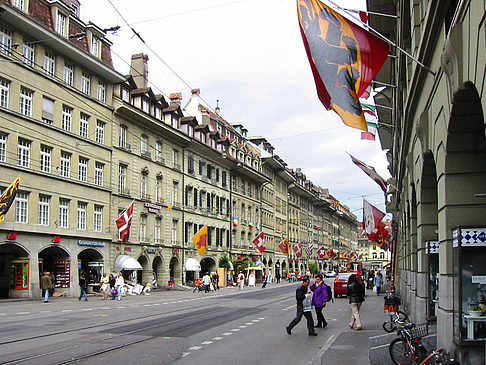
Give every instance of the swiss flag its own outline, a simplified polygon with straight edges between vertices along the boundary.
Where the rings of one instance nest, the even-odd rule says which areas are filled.
[[[252,242],[256,246],[257,250],[261,253],[261,252],[265,251],[266,247],[265,246],[264,232],[263,231],[259,233]]]
[[[318,254],[320,258],[324,258],[324,257],[326,254],[326,250],[325,250],[324,246],[320,248],[317,252],[317,254]]]

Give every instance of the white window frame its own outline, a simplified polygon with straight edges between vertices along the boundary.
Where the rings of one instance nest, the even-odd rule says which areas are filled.
[[[35,46],[34,44],[29,42],[24,42],[22,48],[22,62],[31,67],[34,67],[35,63]]]
[[[9,102],[9,92],[10,84],[11,83],[4,79],[0,79],[0,106],[3,107],[8,108]]]
[[[7,146],[8,134],[4,133],[0,133],[0,161],[2,162],[6,162],[7,148]]]
[[[60,176],[69,178],[70,176],[70,170],[71,154],[67,152],[61,151],[60,162]]]
[[[23,11],[24,11],[25,5],[25,1],[23,0],[12,0],[12,6],[13,6]]]
[[[141,198],[144,199],[146,198],[147,192],[147,174],[142,173],[141,176],[141,183],[140,188]]]
[[[98,120],[96,126],[96,131],[95,138],[97,143],[104,144],[104,135],[106,123]]]
[[[104,164],[99,162],[95,162],[95,171],[94,169],[95,175],[95,179],[94,181],[95,185],[102,186],[103,184],[104,166]]]
[[[175,167],[179,165],[179,151],[177,149],[173,149],[173,166]]]
[[[86,221],[87,209],[88,203],[84,202],[78,202],[77,213],[77,229],[85,231],[86,229]]]
[[[139,231],[140,236],[139,238],[141,242],[145,242],[146,240],[146,232],[147,220],[147,216],[145,215],[141,215],[140,218],[140,233]]]
[[[89,159],[83,157],[79,157],[78,168],[78,180],[83,182],[87,182],[88,168]]]
[[[144,98],[142,98],[142,110],[147,113],[150,113],[150,105],[149,101]]]
[[[31,141],[29,141],[25,139],[19,138],[17,148],[17,165],[22,167],[29,168],[30,166],[30,155]]]
[[[96,232],[102,232],[103,216],[103,206],[97,205],[94,206],[93,221],[93,230]]]
[[[97,37],[93,35],[91,39],[91,54],[98,58],[100,57],[101,44],[101,40]]]
[[[47,173],[51,173],[52,153],[52,147],[41,145],[40,152],[40,170],[43,172]]]
[[[161,241],[161,218],[157,217],[155,218],[154,231],[154,243],[160,243]]]
[[[62,114],[62,126],[61,124],[62,129],[70,132],[72,127],[72,122],[73,108],[70,107],[66,105],[63,105]]]
[[[97,90],[97,99],[102,102],[105,103],[106,101],[106,85],[104,82],[100,81],[98,81]]]
[[[163,150],[163,146],[162,142],[158,141],[156,141],[155,146],[155,161],[160,162],[162,162]]]
[[[28,206],[29,194],[25,192],[17,192],[17,194],[15,200],[15,223],[27,224],[28,222]]]
[[[49,226],[50,210],[50,203],[51,197],[46,195],[40,194],[39,193],[38,209],[39,207],[38,214],[38,224],[44,226]]]
[[[142,153],[147,152],[148,144],[148,137],[145,135],[141,135],[140,142],[140,152]]]
[[[178,203],[178,192],[179,184],[177,181],[173,181],[172,188],[172,205],[177,205]]]
[[[63,13],[58,11],[56,18],[56,32],[62,35],[62,36],[66,36],[67,22],[68,17],[64,14]]]
[[[89,134],[89,128],[90,116],[86,114],[82,113],[80,115],[80,129],[79,133],[81,137],[88,138]]]
[[[69,228],[69,212],[70,200],[68,199],[60,198],[59,201],[59,220],[58,224],[60,228]]]
[[[71,86],[74,86],[74,65],[68,62],[65,62],[65,63],[63,71],[63,79],[65,83]]]
[[[155,186],[155,201],[157,202],[161,202],[162,192],[162,179],[161,177],[157,177],[156,179]]]
[[[21,87],[20,92],[20,110],[19,108],[20,113],[26,116],[31,117],[32,117],[33,92],[33,91],[27,89],[23,87]]]
[[[50,125],[52,125],[54,120],[54,103],[55,101],[46,97],[43,97],[42,102],[42,120],[46,123]]]
[[[119,192],[121,193],[125,191],[126,189],[127,169],[128,169],[127,165],[121,164],[119,166],[119,175],[118,182]]]
[[[9,55],[13,54],[12,53],[12,32],[0,26],[0,52]]]
[[[52,53],[48,51],[45,51],[43,68],[46,74],[50,75],[51,76],[55,76],[55,63],[56,65],[55,58],[56,56]]]
[[[127,134],[128,128],[124,125],[120,125],[119,132],[119,146],[123,148],[126,148],[127,144]]]
[[[91,75],[85,72],[82,72],[81,81],[81,92],[82,92],[87,95],[90,95],[91,91]]]
[[[172,222],[171,234],[171,238],[172,244],[177,243],[178,229],[177,231],[178,221],[177,219],[173,219]]]
[[[121,94],[122,100],[129,103],[130,101],[130,93],[127,89],[122,87]]]

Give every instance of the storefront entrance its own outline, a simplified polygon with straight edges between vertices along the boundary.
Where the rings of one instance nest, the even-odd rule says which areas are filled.
[[[43,272],[50,272],[55,290],[61,290],[71,287],[71,281],[70,277],[71,273],[71,263],[69,254],[60,246],[46,248],[40,251],[38,255],[39,267],[39,274],[41,278]]]
[[[178,258],[174,256],[175,257],[172,257],[169,265],[169,269],[170,273],[169,272],[170,278],[169,276],[170,281],[175,282],[180,282],[181,272],[180,263]]]
[[[82,251],[78,254],[78,267],[79,273],[84,272],[86,277],[88,281],[88,287],[90,292],[91,292],[90,288],[97,292],[102,275],[104,271],[103,264],[103,256],[100,252],[95,249],[91,248],[87,248]]]
[[[149,265],[149,261],[146,256],[141,255],[137,260],[140,264],[142,266],[142,270],[137,270],[136,274],[137,276],[137,284],[143,285],[144,286],[148,283],[152,283],[152,270],[151,270]]]
[[[0,245],[0,298],[19,297],[28,297],[29,287],[29,255],[27,251],[17,244],[10,243]]]
[[[160,256],[156,256],[154,259],[152,266],[153,275],[153,279],[155,279],[154,288],[157,288],[160,284],[164,284],[162,283],[163,267],[163,262]]]
[[[216,270],[216,264],[214,260],[210,258],[206,257],[200,261],[201,268],[200,275],[201,277],[205,275],[207,273],[215,272]]]

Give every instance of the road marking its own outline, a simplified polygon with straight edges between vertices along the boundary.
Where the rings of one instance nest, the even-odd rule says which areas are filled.
[[[182,355],[182,357],[184,357],[190,354],[189,352],[183,352]]]
[[[73,310],[68,309],[66,310],[62,310],[62,312],[72,312]]]
[[[96,314],[93,316],[104,316],[102,317],[107,316],[108,316],[108,314]]]
[[[196,351],[202,348],[201,346],[194,346],[188,349],[191,350]]]
[[[161,303],[155,303],[152,305],[157,306],[161,305],[159,304]]]
[[[112,308],[108,307],[101,307],[100,309],[104,310],[108,310]]]
[[[146,304],[143,306],[147,307],[152,305],[151,304]]]
[[[218,341],[224,339],[221,337],[214,337],[211,339]]]
[[[17,314],[21,315],[30,314],[30,312],[18,312]]]
[[[239,328],[247,328],[247,326],[245,325],[240,325]]]
[[[204,345],[208,345],[213,343],[213,341],[205,341],[200,344]]]
[[[122,309],[127,308],[124,306],[118,306],[115,308]]]
[[[0,313],[0,315],[5,315],[5,313]]]
[[[259,322],[261,320],[256,319],[254,320],[251,321],[253,322]]]
[[[161,303],[164,305],[168,304],[168,302],[163,302],[165,303]]]
[[[254,325],[254,323],[248,322],[250,323],[246,323],[246,325]]]
[[[232,332],[237,332],[241,330],[238,328],[234,328],[236,329],[231,329]]]
[[[94,309],[90,308],[84,308],[86,309],[82,309],[82,311],[91,311]]]
[[[226,336],[232,335],[232,333],[230,332],[226,332],[221,335]]]
[[[52,311],[48,310],[46,311],[40,311],[40,313],[49,313]]]

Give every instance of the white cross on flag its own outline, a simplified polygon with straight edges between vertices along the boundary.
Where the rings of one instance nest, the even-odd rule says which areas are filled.
[[[257,250],[261,253],[261,252],[265,251],[266,247],[265,246],[264,232],[263,231],[259,233],[252,242],[256,246]]]
[[[326,251],[323,245],[317,252],[317,253],[321,259],[322,258],[326,255]]]

